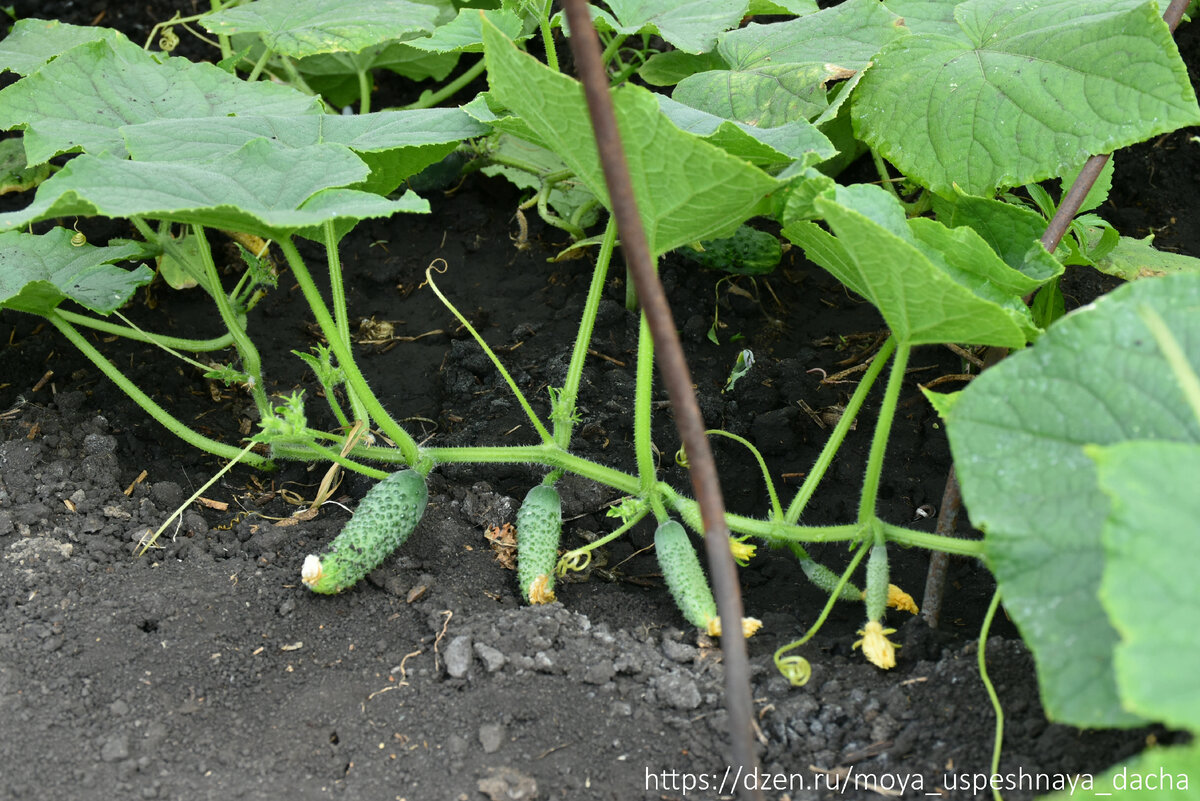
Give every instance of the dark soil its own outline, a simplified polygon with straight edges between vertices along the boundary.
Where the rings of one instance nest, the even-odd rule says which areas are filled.
[[[349,515],[333,504],[311,521],[277,525],[314,494],[326,468],[284,463],[274,474],[235,469],[203,494],[226,509],[194,505],[146,557],[134,558],[137,543],[224,464],[169,436],[49,327],[7,311],[0,318],[0,598],[0,694],[2,798],[353,799],[716,799],[728,760],[720,652],[684,624],[657,576],[648,527],[608,547],[605,568],[559,590],[560,605],[527,608],[484,535],[485,527],[512,521],[519,500],[541,475],[531,467],[446,466],[430,476],[430,509],[410,542],[358,587],[338,597],[316,597],[298,584],[300,563],[336,533]],[[358,345],[361,365],[390,412],[433,444],[532,443],[528,422],[487,359],[421,281],[433,258],[450,265],[438,283],[479,329],[544,415],[547,386],[560,384],[591,271],[589,261],[547,262],[564,245],[557,231],[531,223],[529,249],[514,248],[516,190],[478,175],[450,194],[432,196],[433,214],[365,223],[342,245],[354,317],[394,323],[394,336],[423,339]],[[903,646],[896,670],[879,672],[851,650],[862,607],[841,604],[803,653],[814,665],[811,683],[795,690],[775,672],[770,654],[811,626],[825,601],[787,555],[762,551],[741,574],[746,609],[766,624],[749,642],[763,771],[786,777],[767,797],[990,797],[967,777],[989,772],[994,716],[975,667],[978,629],[994,585],[982,565],[954,561],[940,630],[892,612]],[[854,384],[822,384],[821,377],[862,361],[883,332],[875,311],[793,251],[772,277],[720,290],[721,346],[707,341],[718,277],[668,261],[662,270],[709,424],[747,437],[763,451],[777,480],[794,487],[827,436],[800,403],[819,413],[846,401]],[[986,656],[1007,717],[1001,772],[1039,778],[1095,773],[1144,747],[1148,732],[1083,732],[1044,720],[1030,656],[1009,624],[998,622]],[[1199,234],[1182,223],[1197,204],[1197,149],[1185,130],[1117,157],[1117,194],[1107,214],[1130,235],[1156,231],[1158,245],[1200,256]],[[938,504],[951,459],[937,418],[915,386],[961,370],[958,356],[928,347],[915,353],[881,490],[881,515],[906,525],[923,504]],[[597,323],[576,445],[588,457],[630,470],[635,317],[622,308],[623,285],[613,280]],[[105,353],[176,416],[231,444],[254,424],[254,404],[147,346],[97,340]],[[251,317],[274,393],[315,389],[292,353],[314,344],[302,297],[286,278]],[[805,516],[812,522],[846,522],[855,513],[876,395]],[[196,337],[219,334],[215,313],[195,295],[155,285],[125,312],[149,329]],[[100,1],[17,7],[18,13],[119,26],[140,41],[170,11]],[[715,442],[728,504],[736,513],[759,514],[768,500],[755,463],[742,448]],[[567,548],[613,527],[603,513],[616,494],[577,479],[564,485]],[[654,424],[664,477],[686,489],[669,412],[662,403]],[[895,550],[892,580],[919,597],[928,555]],[[1073,303],[1086,302],[1112,283],[1077,270],[1065,288]],[[737,352],[752,348],[756,367],[732,392],[720,392]],[[371,482],[351,477],[335,496],[351,509]],[[846,563],[843,547],[817,546],[812,554],[833,567]],[[111,234],[100,220],[79,225],[96,242]]]

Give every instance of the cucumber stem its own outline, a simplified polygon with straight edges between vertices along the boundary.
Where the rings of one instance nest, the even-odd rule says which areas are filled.
[[[554,440],[559,447],[565,449],[569,448],[576,418],[575,414],[578,394],[586,358],[616,241],[616,219],[610,216],[607,224],[589,288],[579,328],[564,384],[559,395],[560,408],[552,421]]]
[[[656,467],[651,436],[652,418],[652,399],[654,355],[654,343],[646,316],[643,312],[639,317],[639,330],[635,382],[634,419],[634,440],[637,469],[641,483],[642,493],[648,493],[654,485],[656,478]]]
[[[186,443],[206,452],[228,459],[237,458],[243,449],[213,440],[194,431],[174,417],[148,396],[97,350],[55,309],[44,316],[111,380],[154,419]],[[270,460],[253,453],[247,453],[242,458],[246,463],[259,468],[268,468],[272,466]]]
[[[818,485],[826,473],[864,402],[868,392],[873,385],[896,345],[894,337],[889,337],[881,347],[843,411],[842,415],[802,485],[791,502],[784,516],[784,521],[793,525],[797,523]]]
[[[329,268],[332,308],[334,319],[338,334],[348,351],[351,350],[352,342],[350,334],[349,316],[339,251],[332,221],[326,221],[323,225],[323,236]],[[347,395],[355,422],[369,419],[365,406],[352,387],[347,384]]]
[[[232,334],[227,333],[219,337],[205,340],[199,340],[175,337],[167,335],[147,332],[135,327],[118,325],[108,321],[94,318],[59,307],[57,311],[62,318],[78,326],[83,326],[110,335],[120,336],[134,341],[165,346],[172,349],[197,353],[221,350],[232,346],[233,342]]]
[[[897,344],[891,370],[881,406],[869,454],[859,507],[858,520],[860,524],[866,526],[876,519],[876,503],[886,449],[891,427],[894,421],[899,394],[912,346],[905,344]]]
[[[437,297],[466,329],[484,351],[514,394],[544,444],[554,444],[554,439],[536,414],[513,378],[492,349],[469,321],[449,300],[439,289],[432,277],[437,260],[426,269],[426,281]]]
[[[420,458],[420,450],[415,441],[387,412],[370,388],[355,361],[348,345],[340,337],[333,319],[291,237],[285,235],[278,243],[321,329],[346,376],[347,387],[359,397],[370,416],[399,449],[407,465],[414,466]]]

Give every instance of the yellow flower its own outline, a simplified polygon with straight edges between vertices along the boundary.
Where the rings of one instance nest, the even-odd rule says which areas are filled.
[[[745,538],[735,539],[730,537],[730,547],[733,558],[738,564],[744,567],[748,564],[749,560],[755,556],[756,550],[756,545],[745,542]]]
[[[852,647],[856,649],[861,646],[864,654],[870,662],[883,669],[890,669],[896,666],[895,651],[896,646],[887,639],[887,635],[895,633],[895,629],[884,629],[878,621],[871,621],[866,624],[865,629],[857,631],[863,638],[853,643]]]
[[[920,612],[912,596],[895,585],[889,583],[886,606],[915,614]],[[864,599],[866,595],[864,590],[861,595]]]
[[[556,599],[556,595],[550,587],[550,576],[546,574],[541,574],[535,578],[531,585],[529,593],[530,603],[535,604],[545,604],[554,602]]]
[[[889,584],[888,591],[887,606],[912,613],[917,614],[919,610],[912,597],[912,596],[895,585]]]
[[[745,617],[742,620],[742,632],[744,637],[748,638],[754,635],[762,626],[762,621],[755,618]],[[706,629],[709,636],[714,637],[718,637],[722,636],[722,629],[719,616],[714,616],[708,621]]]

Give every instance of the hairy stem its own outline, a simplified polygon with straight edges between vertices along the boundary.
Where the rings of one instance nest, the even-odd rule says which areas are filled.
[[[826,473],[856,418],[869,391],[895,347],[895,339],[890,337],[878,352],[843,411],[842,415],[802,485],[791,502],[784,516],[786,522],[792,524],[797,523],[818,485]]]
[[[341,340],[334,321],[291,237],[281,238],[278,243],[321,329],[346,376],[347,386],[356,392],[370,416],[379,426],[383,433],[393,441],[400,450],[405,462],[410,466],[415,465],[420,457],[420,451],[415,441],[386,411],[367,383],[356,363],[348,344]]]
[[[616,219],[610,216],[596,263],[566,377],[559,398],[560,407],[553,422],[554,442],[563,449],[569,448],[575,421],[576,404],[586,358],[616,239]]]
[[[228,459],[238,458],[243,449],[213,440],[194,431],[157,404],[97,350],[55,309],[45,316],[49,321],[111,380],[154,419],[186,443],[206,452]],[[253,453],[247,453],[239,458],[254,467],[267,468],[271,466],[270,460]]]
[[[860,524],[868,524],[876,518],[876,503],[886,449],[891,427],[895,416],[898,398],[911,349],[908,344],[898,344],[896,349],[890,374],[881,406],[869,455],[859,508],[858,519]]]

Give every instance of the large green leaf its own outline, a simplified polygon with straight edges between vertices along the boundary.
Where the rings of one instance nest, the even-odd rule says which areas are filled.
[[[13,26],[10,35],[0,42],[0,73],[10,70],[20,75],[29,75],[51,59],[81,44],[98,41],[129,42],[125,35],[113,29],[90,26],[78,26],[51,20],[29,18],[18,20]]]
[[[612,13],[589,5],[597,29],[608,30],[627,35],[642,33],[657,34],[680,51],[696,54],[711,50],[717,39],[718,34],[736,27],[747,12],[749,0],[735,0],[731,2],[714,2],[710,0],[605,0]],[[555,17],[555,23],[564,25],[564,17],[560,14]]]
[[[719,37],[718,52],[730,68],[697,73],[681,80],[672,95],[675,100],[724,118],[769,128],[802,119],[811,120],[826,112],[828,82],[853,77],[866,67],[880,47],[903,33],[898,19],[875,0],[850,0],[835,7],[789,21],[767,25],[752,24]]]
[[[780,183],[755,167],[676,127],[662,114],[652,93],[629,85],[616,90],[612,95],[640,212],[652,252],[660,254],[689,242],[725,235],[754,213],[760,202]],[[485,23],[484,34],[489,78],[494,96],[518,115],[545,145],[558,154],[597,197],[608,206],[608,195],[581,86],[576,81],[547,68],[519,50],[493,26]]]
[[[439,10],[432,5],[402,0],[256,0],[250,3],[225,9],[201,18],[200,23],[212,33],[228,35],[247,33],[259,34],[272,51],[296,58],[331,52],[358,52],[370,46],[431,31],[436,27]]]
[[[0,215],[0,230],[16,228],[41,219],[70,215],[136,216],[200,224],[257,234],[266,238],[278,238],[284,233],[298,231],[306,235],[328,221],[344,221],[387,216],[400,211],[428,211],[428,203],[408,193],[395,202],[371,193],[339,188],[366,180],[369,167],[345,146],[326,144],[291,149],[269,139],[253,139],[237,151],[201,162],[148,162],[123,160],[110,155],[77,157],[38,189],[34,202],[24,210]]]
[[[954,183],[975,196],[1056,176],[1078,166],[1091,154],[1110,151],[1200,121],[1200,112],[1186,70],[1155,1],[1119,0],[1099,4],[1086,0],[1034,0],[1017,4],[1006,0],[969,0],[954,7],[956,33],[920,33],[898,39],[881,50],[857,89],[853,107],[856,129],[865,141],[904,172],[940,194],[950,194]]]
[[[1196,579],[1200,572],[1200,497],[1196,487],[1200,472],[1200,445],[1191,443],[1131,441],[1105,447],[1091,447],[1085,452],[1096,462],[1100,487],[1112,502],[1103,535],[1106,561],[1099,596],[1122,640],[1114,653],[1118,688],[1126,707],[1143,716],[1176,727],[1200,731],[1200,683],[1196,679],[1196,667],[1200,662],[1200,644],[1195,637],[1200,625],[1200,600]]]
[[[126,40],[88,42],[69,51],[0,93],[0,129],[25,128],[25,146],[28,163],[35,166],[62,152],[80,149],[92,153],[108,152],[118,157],[126,153],[119,130],[122,126],[155,120],[246,114],[269,115],[295,115],[320,112],[317,101],[286,87],[265,82],[247,83],[210,64],[199,64],[180,58],[169,58],[162,62]]]
[[[114,266],[112,262],[130,259],[141,251],[137,245],[98,247],[88,245],[74,246],[71,242],[74,233],[58,226],[42,236],[12,231],[0,233],[0,307],[44,315],[68,298],[95,312],[108,315],[123,305],[137,288],[150,282],[155,274],[142,264],[132,271]]]
[[[1026,308],[1012,288],[1012,283],[1028,279],[1005,265],[971,228],[948,229],[931,220],[906,221],[902,207],[889,193],[873,185],[838,187],[835,198],[819,196],[812,200],[813,207],[825,218],[836,237],[810,222],[792,222],[783,228],[784,235],[804,248],[807,256],[877,307],[899,341],[910,345],[955,342],[1021,347],[1035,331]]]
[[[1153,306],[1180,340],[1194,367],[1200,364],[1200,277],[1191,274],[1131,283],[1056,322],[1031,349],[1014,354],[975,379],[945,413],[958,478],[973,524],[985,532],[986,558],[997,579],[1005,607],[1035,654],[1044,705],[1050,718],[1080,726],[1133,725],[1143,720],[1122,705],[1113,666],[1113,652],[1119,640],[1098,597],[1106,559],[1101,537],[1110,506],[1084,447],[1116,444],[1129,439],[1200,443],[1200,427],[1138,310],[1142,305]]]

